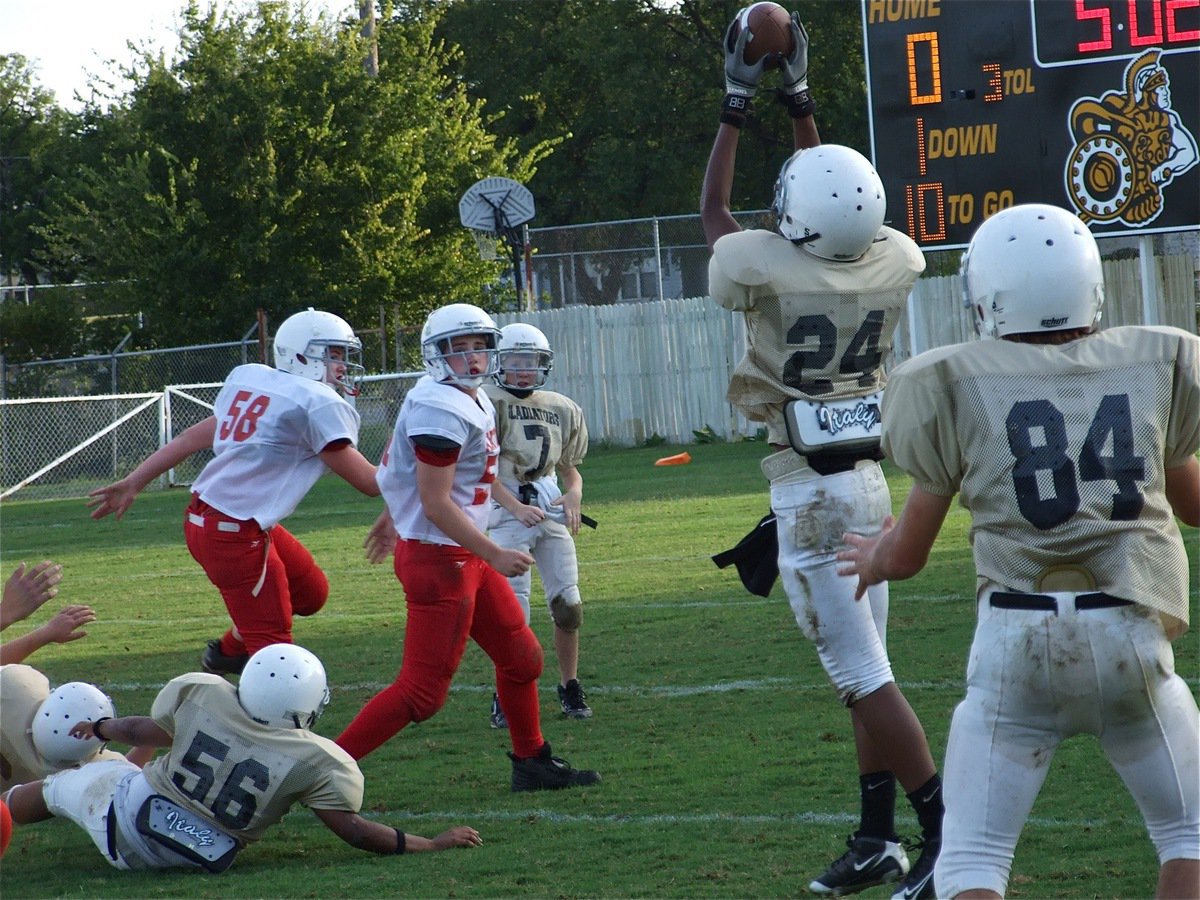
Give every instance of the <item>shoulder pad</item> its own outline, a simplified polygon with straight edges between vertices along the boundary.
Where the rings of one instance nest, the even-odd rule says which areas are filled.
[[[777,234],[763,230],[753,230],[733,233],[721,237],[714,246],[714,259],[721,272],[733,282],[748,286],[762,285],[770,281],[770,270],[767,261],[767,248],[771,242],[786,240]]]

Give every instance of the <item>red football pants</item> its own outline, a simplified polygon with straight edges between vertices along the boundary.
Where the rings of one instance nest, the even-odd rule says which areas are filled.
[[[520,757],[536,756],[544,742],[541,732],[537,679],[542,670],[543,658],[539,641],[526,623],[524,613],[506,578],[464,548],[399,540],[395,552],[395,572],[405,591],[407,619],[400,672],[394,682],[370,700],[335,741],[357,760],[367,755],[410,723],[430,718],[444,705],[470,636],[485,652],[495,665],[495,681],[501,704],[508,719],[513,752]]]
[[[233,520],[194,496],[185,518],[185,537],[189,551],[219,590],[241,641],[228,632],[222,639],[222,652],[227,655],[250,654],[273,643],[292,643],[292,614],[306,616],[321,610],[329,596],[328,580],[307,549],[280,524],[264,532],[253,520]]]

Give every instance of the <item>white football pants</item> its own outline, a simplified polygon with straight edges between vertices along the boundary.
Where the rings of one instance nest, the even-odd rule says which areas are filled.
[[[894,680],[885,648],[889,589],[886,582],[870,588],[864,601],[854,601],[857,578],[837,574],[837,556],[844,532],[876,534],[891,511],[890,493],[878,463],[868,462],[853,470],[823,477],[806,467],[771,481],[771,507],[777,518],[779,571],[795,617],[803,634],[815,645],[822,664],[843,703],[848,706]]]

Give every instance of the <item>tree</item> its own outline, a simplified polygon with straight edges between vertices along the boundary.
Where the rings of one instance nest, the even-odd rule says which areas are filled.
[[[34,258],[41,257],[62,275],[67,275],[56,262],[47,258],[44,243],[34,229],[44,218],[51,183],[69,169],[72,155],[70,146],[74,123],[73,117],[55,105],[52,93],[37,84],[35,72],[26,58],[19,54],[0,55],[0,215],[0,281],[37,284],[40,276]]]
[[[459,0],[449,6],[437,29],[450,42],[461,47],[461,75],[472,95],[483,100],[494,130],[527,148],[550,137],[563,141],[552,157],[544,161],[528,185],[539,203],[539,223],[559,225],[695,212],[724,86],[721,41],[727,24],[745,3],[733,0],[524,0]],[[860,12],[857,4],[808,1],[795,4],[811,37],[810,73],[823,139],[868,151]],[[769,90],[778,80],[768,72],[739,151],[732,206],[736,209],[758,209],[769,205],[774,177],[792,150],[790,124]]]
[[[428,309],[454,299],[475,299],[496,274],[494,265],[479,260],[468,235],[449,214],[462,191],[480,177],[497,173],[525,179],[548,147],[535,141],[520,155],[513,144],[488,132],[476,101],[443,71],[451,59],[433,35],[435,16],[379,23],[380,71],[375,79],[362,70],[366,47],[354,24],[310,19],[283,4],[261,3],[253,12],[200,13],[193,1],[183,13],[180,60],[170,65],[145,53],[126,75],[134,88],[101,116],[94,111],[87,137],[96,151],[42,232],[52,253],[75,259],[88,280],[106,282],[111,301],[146,313],[143,341],[162,344],[224,340],[244,332],[262,306],[275,321],[307,305],[325,308],[358,323],[375,321],[381,304],[395,311],[397,322],[419,321]]]

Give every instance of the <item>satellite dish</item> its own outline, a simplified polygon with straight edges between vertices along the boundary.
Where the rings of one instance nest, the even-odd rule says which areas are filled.
[[[478,181],[465,192],[459,203],[460,220],[463,226],[476,231],[482,231],[503,236],[507,232],[534,219],[535,209],[533,194],[526,187],[515,180],[503,177],[490,177]]]

